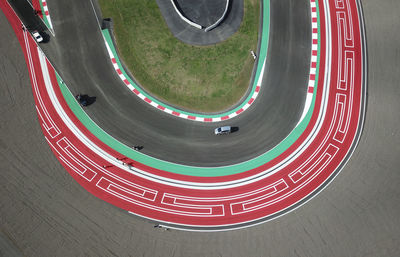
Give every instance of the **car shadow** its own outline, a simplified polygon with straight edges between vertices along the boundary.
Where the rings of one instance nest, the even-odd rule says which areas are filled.
[[[87,105],[91,105],[92,104],[96,101],[96,97],[94,96],[88,96],[87,99]]]
[[[94,96],[90,96],[86,94],[79,94],[75,97],[81,106],[88,106],[92,104],[96,101],[96,97]]]
[[[43,31],[41,31],[38,33],[42,36],[43,40],[41,43],[48,43],[50,40],[50,35],[47,33]]]
[[[239,131],[239,127],[231,127],[231,133],[235,133],[235,132]]]
[[[139,151],[143,149],[145,147],[143,146],[133,146],[132,148],[135,150]]]

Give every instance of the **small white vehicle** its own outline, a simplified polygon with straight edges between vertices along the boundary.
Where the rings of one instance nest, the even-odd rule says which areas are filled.
[[[43,40],[43,38],[38,31],[36,31],[36,30],[32,32],[32,35],[38,43],[42,42]]]
[[[215,135],[220,135],[227,134],[231,133],[232,129],[231,126],[225,126],[217,128],[216,128],[214,132],[215,132]]]

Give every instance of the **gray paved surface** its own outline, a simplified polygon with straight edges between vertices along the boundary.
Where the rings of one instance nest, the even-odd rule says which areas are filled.
[[[156,0],[156,1],[167,24],[173,35],[180,40],[188,44],[197,45],[208,45],[215,44],[224,40],[225,40],[235,33],[239,29],[243,16],[243,0],[232,0],[225,19],[213,30],[206,32],[204,30],[200,30],[188,24],[179,17],[170,1],[162,0]],[[182,11],[186,11],[189,16],[195,18],[191,21],[198,21],[200,25],[207,24],[211,21],[207,20],[200,19],[200,14],[188,11],[195,5],[198,4],[200,5],[205,2],[213,2],[209,0],[195,1],[190,0],[186,1],[182,0],[177,3],[181,3]],[[218,14],[209,9],[204,8],[202,9],[205,14],[209,14],[213,17]],[[216,3],[217,7],[213,11],[217,11],[220,9]]]
[[[31,31],[36,30],[40,32],[44,31],[46,28],[45,24],[42,21],[38,16],[34,14],[33,8],[31,3],[25,0],[7,0],[13,7],[18,16],[19,16],[25,25],[27,29]]]
[[[194,22],[204,27],[207,27],[213,24],[221,17],[225,10],[226,0],[175,0],[177,7],[185,17]]]
[[[177,7],[185,17],[194,22],[204,27],[207,27],[215,23],[222,15],[225,9],[226,3],[227,0],[174,0]]]
[[[247,256],[400,256],[400,209],[399,205],[400,159],[400,121],[398,117],[400,90],[398,84],[400,77],[398,70],[400,64],[399,47],[400,37],[398,33],[400,3],[396,0],[363,0],[367,31],[369,67],[368,107],[364,131],[358,147],[346,167],[332,183],[315,198],[295,211],[270,222],[246,229],[221,233],[194,233],[153,229],[152,224],[122,211],[92,196],[79,186],[66,172],[57,161],[44,139],[37,121],[28,74],[19,46],[5,20],[4,15],[0,14],[0,33],[9,37],[0,39],[0,101],[1,111],[0,134],[0,254],[19,252],[26,256]]]

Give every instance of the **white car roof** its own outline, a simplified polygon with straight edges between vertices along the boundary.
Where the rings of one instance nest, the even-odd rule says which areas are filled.
[[[43,41],[43,39],[39,32],[38,31],[34,31],[32,34],[35,38],[37,42],[39,42]]]

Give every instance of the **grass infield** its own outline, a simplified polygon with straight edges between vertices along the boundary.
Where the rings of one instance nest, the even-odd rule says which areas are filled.
[[[167,26],[155,0],[99,0],[103,17],[112,17],[114,25],[114,34],[117,42],[119,55],[135,78],[143,88],[156,97],[172,105],[199,112],[213,112],[225,110],[239,101],[241,97],[245,94],[249,84],[254,61],[249,50],[256,50],[257,45],[260,11],[260,0],[244,0],[244,15],[242,23],[238,31],[225,41],[215,45],[199,47],[185,44],[174,37]]]

